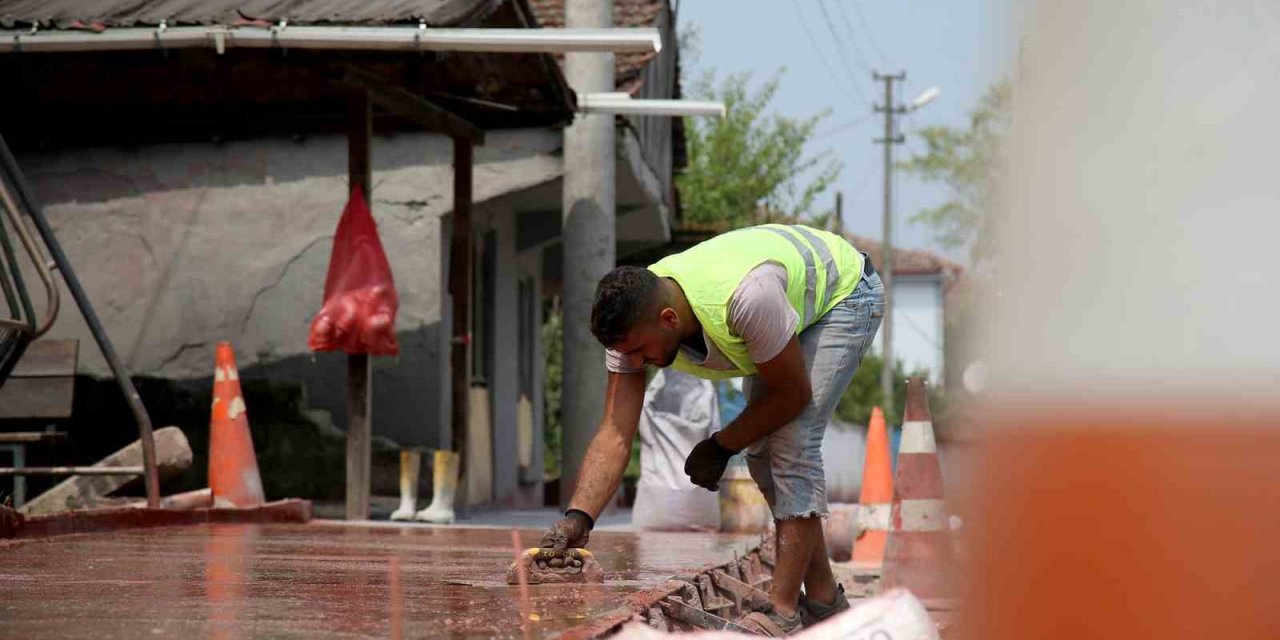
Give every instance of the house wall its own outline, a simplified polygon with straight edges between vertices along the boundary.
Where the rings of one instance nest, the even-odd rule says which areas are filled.
[[[18,158],[121,357],[134,375],[195,381],[211,376],[215,342],[228,339],[235,348],[242,377],[265,376],[295,378],[304,383],[312,407],[331,411],[336,426],[345,427],[345,358],[338,354],[309,354],[306,345],[309,324],[321,302],[332,237],[347,194],[346,140],[339,135],[307,138],[26,153]],[[401,298],[396,324],[401,356],[374,358],[374,431],[404,444],[433,447],[448,442],[447,307],[443,234],[452,202],[451,144],[447,138],[425,134],[376,135],[372,145],[373,171],[372,207]],[[513,257],[514,222],[509,207],[492,210],[483,202],[554,179],[562,173],[557,131],[490,132],[485,145],[476,148],[475,193],[478,223],[498,226],[504,255]],[[65,290],[64,307],[52,335],[82,340],[81,372],[102,377],[108,370]],[[513,315],[498,312],[497,340],[504,345],[514,333]],[[503,399],[512,396],[514,384],[505,373],[494,384]],[[510,277],[497,278],[500,299],[514,298]],[[493,414],[498,425],[512,422],[504,399]],[[499,260],[500,275],[510,271],[512,260]],[[513,440],[495,432],[495,443]],[[512,483],[502,474],[501,487]]]
[[[923,369],[928,370],[930,382],[941,385],[943,379],[944,347],[942,280],[936,275],[894,275],[893,347],[894,358],[903,362],[908,372]]]
[[[531,295],[530,308],[521,312],[527,313],[529,348],[528,356],[532,364],[524,393],[528,394],[529,410],[529,452],[527,458],[519,466],[519,477],[516,500],[518,504],[539,506],[543,503],[544,459],[546,354],[542,343],[543,307],[544,284],[542,277],[542,249],[521,251],[518,255],[519,272],[531,287],[529,295]]]
[[[490,319],[477,325],[479,344],[484,345],[479,351],[488,353],[486,366],[472,375],[473,388],[486,388],[488,424],[473,419],[472,429],[490,429],[491,438],[473,437],[471,441],[488,443],[493,482],[468,496],[468,503],[498,506],[540,506],[542,501],[542,381],[545,367],[540,345],[541,321],[539,284],[541,264],[541,250],[517,251],[517,205],[525,201],[524,192],[517,192],[490,201],[473,212],[477,244],[484,241],[491,232],[495,259],[478,261],[493,267],[492,289],[481,287],[475,290],[474,304],[488,306],[483,312]],[[521,356],[531,358],[525,406],[530,450],[527,465],[522,465],[520,453],[521,393],[520,360]],[[530,303],[522,307],[519,292],[522,279],[532,285]],[[469,452],[469,458],[488,466],[489,462],[474,457],[487,452]],[[531,352],[522,349],[524,340],[530,340]],[[527,325],[522,333],[522,316]]]

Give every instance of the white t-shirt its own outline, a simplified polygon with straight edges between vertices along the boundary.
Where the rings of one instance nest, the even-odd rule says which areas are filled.
[[[778,355],[794,334],[800,318],[786,296],[787,272],[780,263],[766,262],[749,271],[730,298],[727,321],[730,332],[745,341],[752,363],[768,362]],[[682,344],[680,349],[689,360],[708,369],[724,371],[735,370],[736,366],[723,355],[703,332],[704,351],[700,352]],[[616,373],[630,373],[643,372],[646,368],[629,366],[622,355],[611,349],[605,349],[605,363],[608,371]]]

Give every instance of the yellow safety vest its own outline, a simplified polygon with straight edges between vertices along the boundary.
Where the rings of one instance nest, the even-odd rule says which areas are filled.
[[[661,277],[671,278],[679,284],[705,334],[737,369],[730,371],[708,369],[692,362],[681,351],[672,365],[677,369],[705,379],[721,379],[756,374],[757,368],[751,360],[745,342],[730,331],[727,320],[730,299],[746,275],[757,266],[770,261],[781,264],[787,270],[787,298],[800,318],[797,334],[814,323],[854,290],[862,276],[864,257],[842,237],[832,233],[800,225],[768,224],[740,229],[714,237],[678,254],[669,256],[650,266],[649,270]]]

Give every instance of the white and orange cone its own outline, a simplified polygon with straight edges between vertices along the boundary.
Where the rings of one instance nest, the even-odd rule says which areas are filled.
[[[211,415],[208,480],[216,504],[226,502],[241,508],[259,506],[265,501],[261,479],[252,440],[233,350],[228,342],[218,342],[216,349],[213,400]]]
[[[860,532],[853,546],[851,566],[860,572],[874,573],[882,570],[890,527],[890,519],[894,493],[892,462],[884,415],[880,407],[875,407],[869,420],[866,452],[857,517]]]
[[[897,461],[897,471],[891,515],[891,528],[886,549],[881,587],[886,590],[898,587],[906,588],[920,598],[948,598],[953,596],[954,558],[937,448],[928,405],[925,381],[921,377],[908,380],[903,430]]]

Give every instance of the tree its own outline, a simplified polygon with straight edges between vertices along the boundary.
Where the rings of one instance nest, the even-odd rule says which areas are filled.
[[[705,223],[728,223],[734,227],[757,223],[757,212],[766,211],[771,216],[795,219],[812,218],[814,201],[838,176],[841,166],[829,153],[806,155],[803,148],[813,137],[816,126],[828,116],[826,111],[806,118],[792,118],[766,112],[777,92],[781,75],[780,70],[753,92],[749,89],[750,73],[731,74],[717,83],[714,73],[708,71],[690,92],[699,99],[723,101],[727,112],[724,118],[687,118],[685,127],[688,153],[688,166],[677,178],[685,221]]]
[[[547,479],[559,476],[562,438],[561,417],[561,405],[563,370],[563,317],[559,296],[552,299],[549,307],[544,314],[545,318],[541,333],[542,349],[546,359],[544,382],[544,469]]]
[[[1008,81],[1002,81],[989,88],[971,114],[968,127],[963,129],[940,126],[926,127],[920,133],[927,147],[925,154],[914,156],[898,164],[899,168],[925,181],[946,184],[951,197],[941,205],[920,211],[911,220],[929,225],[938,243],[950,249],[969,248],[974,259],[986,253],[988,215],[995,207],[1006,165],[1003,146],[1011,121],[1012,88]]]
[[[885,362],[878,354],[866,353],[852,380],[840,398],[834,417],[845,422],[863,425],[868,424],[872,410],[875,406],[880,406],[884,412],[887,425],[901,425],[899,406],[885,406],[879,378]],[[897,361],[894,368],[894,396],[900,404],[906,396],[906,379],[911,376],[925,376],[928,372],[920,371],[906,372],[901,361]],[[934,399],[931,393],[931,405]]]

